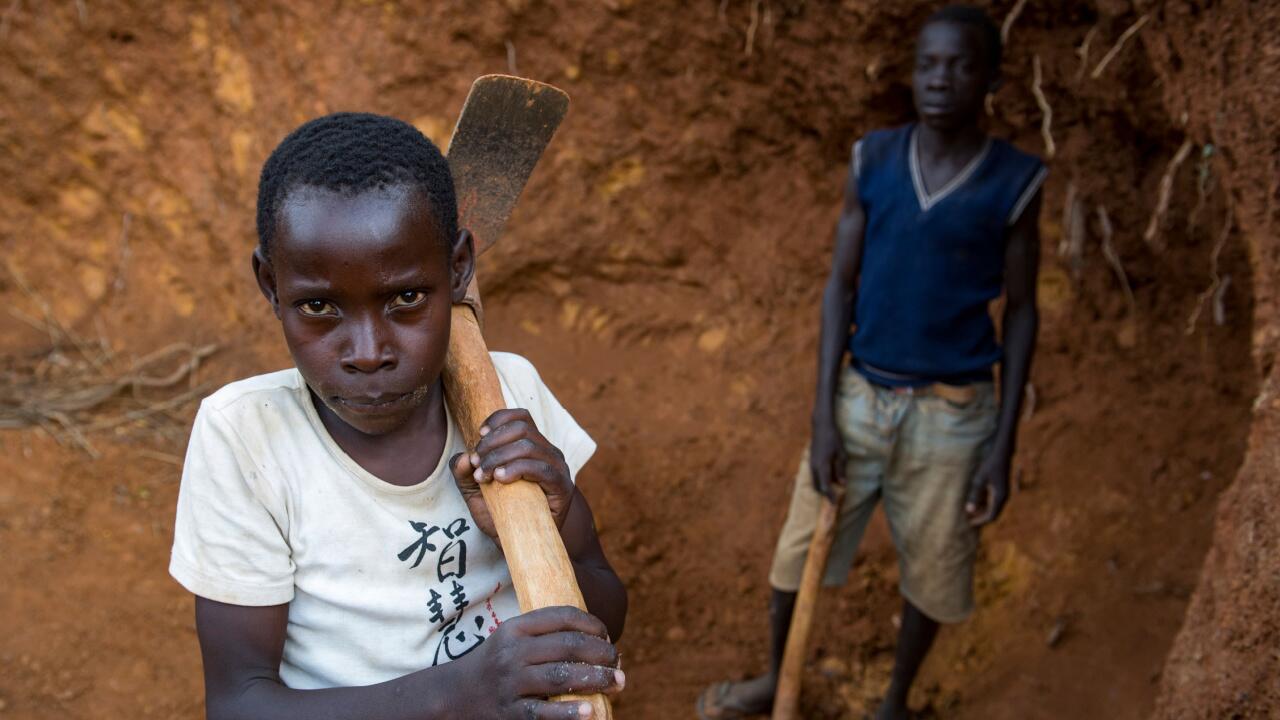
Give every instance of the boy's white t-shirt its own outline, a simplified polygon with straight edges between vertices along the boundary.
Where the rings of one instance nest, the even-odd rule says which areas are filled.
[[[280,677],[288,687],[300,689],[370,685],[460,658],[520,611],[504,557],[495,543],[476,527],[448,466],[448,460],[466,447],[450,415],[445,449],[435,470],[423,482],[407,487],[386,483],[363,469],[338,446],[321,423],[301,374],[293,368],[232,383],[203,400],[192,430],[179,493],[170,574],[191,593],[216,601],[247,606],[290,604]],[[563,452],[573,477],[595,451],[595,443],[556,399],[527,360],[514,354],[492,353],[507,406],[527,409],[541,432]]]

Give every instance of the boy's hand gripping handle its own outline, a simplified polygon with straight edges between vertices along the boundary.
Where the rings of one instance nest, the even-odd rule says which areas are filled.
[[[518,481],[511,483],[482,483],[480,487],[500,538],[522,612],[550,606],[571,606],[587,610],[573,568],[543,492],[534,482]],[[473,309],[468,303],[452,307],[452,323],[444,376],[447,401],[468,448],[474,448],[480,439],[479,427],[492,413],[506,407],[499,382]],[[607,698],[599,694],[585,697],[563,696],[552,700],[585,700],[592,704],[594,720],[612,720],[611,707]]]

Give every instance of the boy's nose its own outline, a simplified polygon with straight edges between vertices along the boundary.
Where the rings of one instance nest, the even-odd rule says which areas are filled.
[[[348,372],[371,373],[379,370],[393,368],[396,364],[395,355],[386,339],[386,335],[376,322],[361,322],[353,325],[347,345],[341,359],[342,368]]]

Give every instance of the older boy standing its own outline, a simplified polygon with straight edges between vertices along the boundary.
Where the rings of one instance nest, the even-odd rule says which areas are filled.
[[[771,572],[771,665],[768,673],[744,682],[713,684],[697,701],[701,718],[736,718],[769,712],[802,569],[823,496],[832,497],[836,483],[844,487],[837,538],[826,571],[826,584],[842,584],[876,502],[883,499],[899,561],[904,608],[891,684],[876,719],[907,718],[907,694],[942,622],[959,623],[973,611],[972,574],[980,527],[997,519],[1006,501],[1019,412],[1038,327],[1035,291],[1039,255],[1038,214],[1046,168],[1039,160],[987,135],[981,125],[984,96],[998,85],[1001,44],[998,30],[982,10],[954,5],[931,15],[919,34],[912,88],[919,122],[869,133],[853,146],[844,204],[837,228],[833,265],[823,301],[818,380],[810,448],[801,467]],[[1005,292],[1004,348],[998,344],[987,306]],[[994,392],[993,366],[1001,364],[1001,393]]]

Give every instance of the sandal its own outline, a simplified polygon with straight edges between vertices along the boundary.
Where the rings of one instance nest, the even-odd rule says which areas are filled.
[[[725,701],[735,683],[723,681],[714,684],[705,689],[698,698],[696,706],[697,715],[700,720],[739,720],[751,717],[767,715],[769,711],[759,712],[754,712],[741,707],[728,704]]]

